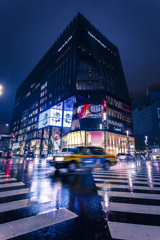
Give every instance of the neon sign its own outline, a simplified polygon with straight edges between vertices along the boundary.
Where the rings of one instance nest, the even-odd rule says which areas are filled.
[[[100,44],[105,48],[106,48],[106,45],[105,45],[93,35],[88,31],[88,34],[93,38]]]
[[[62,48],[71,40],[72,36],[58,49],[58,52],[61,51]]]

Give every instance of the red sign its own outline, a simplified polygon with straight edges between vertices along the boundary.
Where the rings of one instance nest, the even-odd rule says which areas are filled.
[[[105,100],[103,100],[104,108],[105,109],[107,109],[107,104]]]
[[[82,105],[77,108],[78,116],[79,119],[84,118],[103,118],[103,105],[97,105],[89,104],[86,104]]]

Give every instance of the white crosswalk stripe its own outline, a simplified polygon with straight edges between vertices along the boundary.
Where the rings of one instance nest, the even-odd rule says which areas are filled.
[[[0,236],[0,240],[4,240],[24,234],[49,226],[68,220],[73,218],[77,217],[77,215],[70,211],[66,209],[59,209],[57,210],[51,211],[46,214],[47,213],[42,214],[44,213],[38,215],[29,217],[14,221],[6,223],[0,225],[0,232],[1,232]],[[7,230],[10,229],[10,231]]]
[[[12,181],[16,181],[16,179],[14,178],[10,178],[6,179],[0,179],[0,184],[1,182]]]
[[[21,186],[26,185],[24,183],[20,182],[16,182],[14,183],[0,184],[0,188],[6,188],[10,187]]]
[[[112,238],[117,239],[136,240],[158,240],[159,238],[160,231],[160,227],[154,226],[149,226],[134,224],[123,223],[117,222],[108,222],[108,224],[112,237]]]
[[[0,214],[3,214],[3,218],[1,219],[0,228],[0,240],[5,240],[35,231],[55,224],[78,217],[79,216],[72,212],[67,209],[63,208],[56,209],[56,206],[53,206],[52,202],[48,200],[48,199],[44,197],[39,202],[34,200],[36,193],[29,188],[26,188],[26,185],[22,182],[17,182],[16,178],[12,178],[4,173],[3,174],[3,178],[4,179],[0,178],[0,200],[6,198],[10,197],[14,198],[17,197],[21,198],[21,194],[22,195],[26,194],[26,199],[21,199],[15,200],[7,202],[2,201],[0,204]],[[23,211],[23,208],[28,209],[29,216],[21,217],[21,214],[18,220],[10,220],[10,211]],[[32,215],[28,208],[32,207],[33,205],[34,209],[37,205],[39,209],[37,215]],[[44,204],[49,204],[49,210],[45,211],[41,210],[41,207]],[[5,214],[8,214],[7,221],[3,222]],[[28,194],[33,194],[35,193],[34,197],[27,198]],[[20,187],[20,189],[8,190],[9,187],[14,188]],[[8,183],[8,181],[15,181],[14,183]],[[45,206],[42,209],[46,209]],[[4,189],[2,189],[5,188],[5,192]]]
[[[135,240],[144,239],[159,239],[160,230],[160,226],[157,220],[152,222],[150,219],[158,218],[160,221],[160,174],[154,170],[152,166],[151,166],[149,171],[144,167],[142,172],[137,172],[136,167],[131,169],[117,169],[106,171],[92,171],[92,173],[94,180],[99,196],[101,196],[101,201],[102,207],[105,213],[109,228],[112,238],[119,239],[137,239]],[[139,216],[143,216],[144,213],[144,218],[140,217],[142,222],[139,222]],[[155,201],[159,201],[157,206],[155,202]]]

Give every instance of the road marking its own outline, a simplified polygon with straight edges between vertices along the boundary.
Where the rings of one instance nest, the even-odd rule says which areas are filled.
[[[148,226],[136,224],[121,223],[115,222],[111,222],[109,221],[108,223],[110,231],[112,238],[116,239],[120,239],[135,240],[133,239],[140,240],[144,239],[147,240],[155,240],[159,239],[160,233],[160,227],[154,226]]]
[[[0,192],[0,197],[5,197],[17,195],[23,194],[30,193],[30,189],[29,188],[25,188],[23,189],[13,190],[2,192]]]
[[[130,182],[128,178],[128,180],[121,180],[115,179],[117,180],[113,179],[97,179],[99,178],[93,180],[96,182],[97,180],[97,182],[100,181],[105,182],[102,184],[113,182],[118,182],[122,184],[125,183],[129,183]],[[131,179],[132,184],[137,184],[135,183],[142,184],[152,184],[150,183],[160,186],[160,182],[159,184],[156,182],[147,180],[145,181],[138,181]]]
[[[9,177],[11,176],[9,175],[0,175],[0,178]]]
[[[0,225],[0,240],[5,240],[11,238],[16,237],[20,235],[26,234],[40,229],[46,227],[77,217],[78,215],[66,209],[57,209],[59,210],[52,211],[34,216],[29,217],[14,221],[6,223]]]
[[[29,199],[23,199],[23,200],[8,202],[10,203],[4,203],[0,204],[0,213],[3,212],[14,210],[27,207],[34,205],[38,204],[36,203],[38,202],[34,202]]]
[[[25,184],[21,182],[17,182],[15,183],[1,184],[0,183],[0,188],[5,188],[12,187],[25,185]]]
[[[98,194],[103,197],[104,197],[105,193],[106,195],[107,193],[108,197],[120,197],[135,198],[151,199],[155,199],[160,200],[160,195],[156,194],[140,193],[130,193],[122,192],[112,191],[108,192],[106,191],[98,190]]]
[[[14,178],[9,178],[7,179],[0,179],[0,182],[13,181],[18,180]]]
[[[110,202],[109,207],[108,205],[108,210],[111,211],[128,212],[136,213],[147,214],[160,215],[160,207],[158,206],[142,205],[134,204],[118,203]]]
[[[143,177],[131,176],[117,176],[113,177],[115,176],[105,175],[106,176],[98,175],[93,175],[94,179],[95,180],[100,177],[100,178],[107,179],[120,179],[118,180],[123,181],[124,178],[124,180],[127,179],[131,178],[132,180],[136,179],[141,180],[147,180],[145,181],[149,180],[149,176],[148,178],[147,176],[142,178]],[[152,180],[155,180],[158,184],[160,181],[160,178],[158,178],[159,180],[156,180],[158,179],[153,177]]]
[[[132,186],[132,187],[128,185],[123,185],[109,184],[98,184],[97,182],[96,187],[102,188],[103,187],[110,189],[113,188],[127,189],[131,189],[144,190],[149,190],[160,191],[160,188],[158,187],[143,186]]]

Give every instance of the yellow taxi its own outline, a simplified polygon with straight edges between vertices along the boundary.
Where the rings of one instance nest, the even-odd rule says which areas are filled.
[[[70,149],[69,150],[67,153],[59,155],[52,157],[54,158],[48,162],[57,169],[64,168],[68,168],[69,172],[73,172],[77,169],[75,168],[89,168],[102,167],[107,170],[108,170],[110,166],[115,165],[117,160],[115,155],[107,154],[104,148],[98,147],[87,146],[85,147],[77,147]]]

